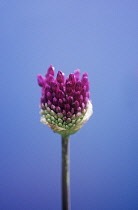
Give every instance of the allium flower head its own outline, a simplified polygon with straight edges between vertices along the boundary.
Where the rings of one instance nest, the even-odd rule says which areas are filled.
[[[54,76],[54,66],[50,65],[45,76],[38,75],[37,78],[38,84],[42,89],[42,95],[40,101],[41,112],[42,117],[41,118],[41,122],[45,124],[51,128],[55,132],[65,136],[72,134],[78,131],[82,126],[89,118],[93,113],[91,101],[89,99],[90,95],[89,91],[89,87],[88,74],[84,73],[80,78],[80,70],[75,70],[73,74],[72,72],[66,80],[64,73],[59,70],[55,79]]]

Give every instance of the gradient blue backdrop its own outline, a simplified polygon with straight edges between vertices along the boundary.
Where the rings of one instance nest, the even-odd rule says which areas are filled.
[[[72,210],[138,210],[138,204],[138,83],[138,0],[118,0],[114,1],[106,0],[86,0],[54,1],[40,0],[16,1],[0,0],[0,103],[1,107],[0,112],[0,210],[61,210],[61,184],[60,180],[61,162],[61,143],[60,136],[54,133],[47,127],[40,123],[39,107],[40,89],[37,85],[36,74],[45,74],[47,67],[51,64],[55,65],[56,71],[61,70],[67,75],[79,67],[82,72],[88,72],[91,85],[91,96],[94,107],[94,114],[84,127],[76,134],[71,136],[71,202]]]

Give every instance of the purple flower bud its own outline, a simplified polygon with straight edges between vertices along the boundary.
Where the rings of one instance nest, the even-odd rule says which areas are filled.
[[[72,91],[72,83],[71,82],[67,82],[66,85],[66,92],[69,93]]]
[[[86,95],[86,97],[90,98],[90,92],[87,92]]]
[[[62,108],[63,108],[63,101],[64,100],[60,99],[58,101],[58,106]]]
[[[68,117],[66,121],[68,122],[66,123],[68,123],[72,122],[71,121],[70,117],[69,119]]]
[[[74,96],[75,100],[79,100],[80,98],[80,91],[76,91],[78,92],[75,92]]]
[[[74,108],[71,108],[71,113],[74,114]]]
[[[51,65],[50,65],[47,72],[46,77],[50,75],[54,76],[54,70],[55,70],[53,66]]]
[[[53,104],[56,106],[58,102],[57,98],[55,96],[53,99]]]
[[[76,101],[74,103],[74,108],[76,111],[79,106],[79,102],[77,101]]]
[[[56,81],[52,81],[51,83],[51,87],[52,91],[56,92],[57,90],[58,92],[58,85]]]
[[[90,99],[89,87],[88,74],[84,72],[80,82],[80,70],[78,69],[71,73],[65,81],[64,73],[58,71],[56,79],[54,79],[54,66],[50,65],[46,74],[45,77],[38,75],[37,78],[38,84],[41,88],[42,95],[41,100],[41,104],[40,106],[42,110],[41,115],[42,113],[41,122],[42,122],[52,128],[56,132],[62,135],[69,135],[75,133],[88,119],[92,113],[92,105]]]
[[[47,84],[51,86],[51,83],[54,79],[53,74],[52,76],[51,74],[47,76],[46,79]]]
[[[67,117],[65,116],[64,115],[63,120],[66,121]]]
[[[61,109],[58,105],[56,108],[56,112],[58,113],[61,112]]]
[[[65,95],[63,91],[59,90],[58,89],[56,96],[58,97],[56,98],[62,99],[66,96]]]
[[[82,110],[85,108],[85,104],[83,103],[81,104]]]
[[[66,115],[66,110],[65,112],[64,108],[62,112],[65,117]]]
[[[66,104],[65,103],[64,108],[66,112],[70,111],[70,105],[69,104]]]
[[[81,107],[78,107],[77,110],[77,112],[81,112]]]
[[[67,99],[67,103],[71,105],[73,102],[73,97],[72,96],[68,96]]]
[[[82,83],[79,81],[77,81],[75,87],[76,92],[77,91],[81,91],[82,89]]]
[[[77,81],[80,79],[80,70],[78,69],[74,71],[74,74],[76,78],[76,82]]]
[[[51,107],[52,104],[50,100],[49,99],[47,103],[48,107]]]
[[[80,95],[79,101],[80,105],[83,101],[83,97],[84,96]]]
[[[69,82],[70,80],[73,86],[74,86],[76,82],[76,79],[74,74],[70,74],[69,77]]]
[[[81,79],[82,85],[87,85],[88,83],[88,78],[89,77],[86,76],[82,77],[82,81]]]
[[[47,92],[46,95],[47,100],[51,100],[52,98],[52,94],[49,92]]]
[[[49,92],[52,93],[51,87],[50,87],[47,83],[45,87],[45,92]]]
[[[86,77],[84,76],[88,77],[88,73],[86,72],[84,73],[83,73],[82,77]]]
[[[57,78],[57,82],[62,83],[64,83],[64,73],[63,73],[60,71],[58,71]]]
[[[68,118],[72,117],[72,113],[71,112],[67,112],[67,116]]]
[[[45,80],[45,79],[42,75],[38,75],[37,78],[38,85],[41,87],[44,86]]]
[[[82,89],[80,94],[84,97],[86,96],[86,87],[85,85]]]
[[[56,108],[55,105],[52,104],[51,107],[51,109],[55,111]]]
[[[88,97],[85,97],[84,100],[85,105],[87,105],[88,99]]]
[[[63,91],[65,91],[65,87],[64,83],[59,83],[59,89]]]

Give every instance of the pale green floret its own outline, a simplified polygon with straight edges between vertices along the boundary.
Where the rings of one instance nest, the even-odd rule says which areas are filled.
[[[62,123],[64,121],[60,118],[58,118],[58,122]]]
[[[69,123],[71,122],[71,119],[69,118],[67,118],[66,122]]]
[[[54,121],[50,122],[55,125],[55,122]]]
[[[75,124],[76,122],[76,120],[72,120],[72,123]]]
[[[48,106],[47,109],[47,111],[49,114],[51,110]]]
[[[62,119],[63,115],[62,113],[58,113],[57,115],[60,119],[61,117]]]
[[[48,114],[48,111],[46,110],[44,111],[45,115]]]
[[[52,115],[51,117],[51,120],[54,121],[55,121],[55,119]]]
[[[61,127],[63,126],[62,123],[58,123],[58,126]]]
[[[74,124],[70,123],[68,125],[69,127],[73,127],[71,126]]]
[[[51,118],[51,116],[52,115],[48,114],[46,115],[46,119]]]
[[[65,129],[69,129],[69,126],[68,125],[64,126],[67,128]]]
[[[77,124],[82,120],[80,118],[76,120],[76,124]]]
[[[43,110],[39,113],[42,115],[45,115],[45,110]]]
[[[80,113],[82,112],[78,112],[76,115],[76,119],[80,118],[82,114]]]
[[[56,113],[52,110],[51,109],[50,114],[54,116],[55,114]]]
[[[58,119],[58,116],[55,114],[54,118],[57,119]]]
[[[72,120],[76,119],[76,115],[74,113],[73,116],[71,118]]]
[[[49,119],[47,119],[47,122],[51,123],[51,120]]]

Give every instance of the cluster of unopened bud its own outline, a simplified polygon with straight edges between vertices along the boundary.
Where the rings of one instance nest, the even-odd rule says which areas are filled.
[[[38,75],[37,80],[38,78],[38,83],[42,88],[42,96],[40,100],[41,112],[40,112],[42,116],[40,121],[47,125],[54,130],[54,132],[60,133],[62,135],[69,135],[76,132],[84,123],[88,120],[92,113],[92,105],[89,99],[90,95],[89,91],[89,87],[88,74],[85,72],[80,80],[80,70],[75,70],[75,72],[69,75],[69,76],[66,80],[63,72],[59,71],[55,80],[54,78],[54,67],[50,66],[45,76]]]

